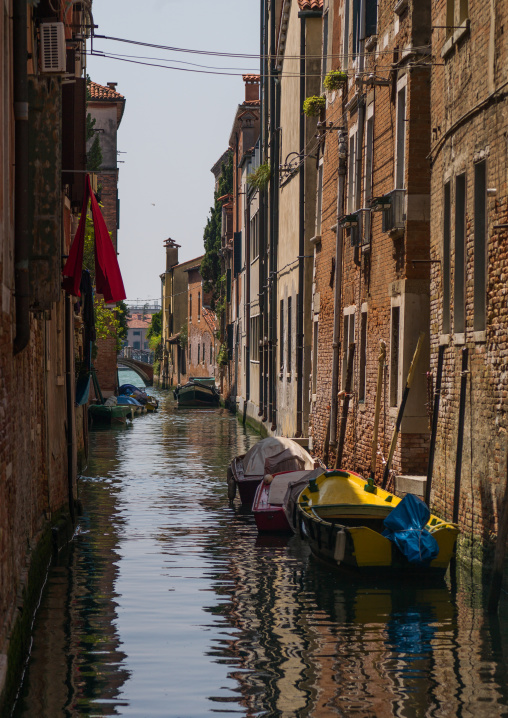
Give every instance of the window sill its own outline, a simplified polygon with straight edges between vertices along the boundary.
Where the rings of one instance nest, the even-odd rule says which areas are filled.
[[[484,330],[482,331],[474,331],[473,334],[473,338],[475,343],[485,343],[486,341],[486,331]]]
[[[469,18],[466,18],[450,37],[446,41],[441,51],[441,57],[444,58],[448,57],[455,46],[461,42],[465,37],[469,35],[470,31],[470,22]]]
[[[360,400],[358,404],[358,411],[361,413],[363,413],[367,411],[367,406],[365,402],[365,400]]]
[[[319,234],[320,235],[316,235],[308,240],[312,244],[317,246],[321,244],[321,235]]]
[[[448,346],[450,343],[450,334],[448,333],[446,334],[441,334],[439,337],[439,346]]]
[[[456,346],[460,346],[465,344],[465,333],[455,333],[453,336],[454,345]]]
[[[378,39],[377,35],[370,35],[372,36],[366,38],[365,43],[365,49],[367,52],[371,52],[375,49],[377,45]]]
[[[398,15],[402,15],[407,8],[408,6],[408,0],[399,0],[396,4],[394,8],[394,12]]]

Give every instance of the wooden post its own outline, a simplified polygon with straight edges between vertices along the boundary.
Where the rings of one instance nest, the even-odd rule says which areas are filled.
[[[468,347],[463,347],[462,352],[461,375],[459,408],[458,427],[455,474],[454,498],[453,503],[453,515],[452,519],[454,523],[458,523],[459,515],[460,498],[462,463],[463,443],[465,416],[465,410],[468,367]]]
[[[429,451],[429,456],[425,496],[425,501],[430,509],[430,500],[432,484],[435,449],[437,434],[438,420],[441,390],[445,345],[439,345],[438,356],[438,362],[434,400],[431,435]]]
[[[376,470],[377,458],[377,453],[378,433],[380,413],[382,388],[384,365],[386,357],[386,345],[384,341],[380,341],[380,351],[378,359],[378,371],[376,393],[375,412],[373,432],[371,458],[371,468],[370,477],[374,479]]]
[[[507,477],[504,494],[498,516],[498,531],[494,559],[493,570],[488,600],[488,613],[497,613],[502,586],[503,578],[503,570],[506,552],[508,533],[508,450],[507,453]]]
[[[341,422],[337,452],[335,462],[335,469],[340,468],[342,462],[342,458],[344,446],[350,397],[353,373],[353,366],[355,347],[355,343],[350,343],[349,348],[344,397],[343,402]]]
[[[407,400],[414,375],[418,359],[423,345],[423,341],[425,334],[421,331],[418,341],[408,373],[402,399],[400,404],[389,452],[383,475],[382,488],[386,487],[393,458],[404,412]]]

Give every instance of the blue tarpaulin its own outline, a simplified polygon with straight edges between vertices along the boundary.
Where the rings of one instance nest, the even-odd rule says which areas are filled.
[[[439,547],[434,537],[424,528],[430,518],[430,511],[426,504],[414,495],[407,494],[384,521],[385,529],[382,534],[396,545],[405,557],[412,563],[425,565],[438,556]]]

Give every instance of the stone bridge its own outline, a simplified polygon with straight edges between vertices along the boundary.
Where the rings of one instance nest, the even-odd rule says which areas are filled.
[[[143,362],[137,360],[120,357],[117,360],[118,365],[124,366],[136,371],[139,375],[145,382],[149,386],[153,385],[153,365]]]

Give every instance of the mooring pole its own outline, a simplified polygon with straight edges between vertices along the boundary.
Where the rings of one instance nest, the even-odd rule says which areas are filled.
[[[406,382],[396,421],[389,452],[383,474],[382,487],[384,490],[388,482],[389,474],[395,450],[403,416],[409,393],[412,383],[419,355],[421,351],[425,334],[421,331],[411,364],[408,371]]]
[[[442,377],[444,360],[444,354],[446,346],[444,344],[439,346],[438,355],[438,363],[434,399],[430,445],[425,496],[425,502],[430,507],[430,502],[432,483],[435,450],[437,434],[438,420],[441,392]]]
[[[458,420],[457,450],[456,453],[455,478],[453,509],[453,522],[458,524],[459,514],[462,465],[463,442],[465,417],[465,408],[468,370],[468,348],[463,346],[462,353],[461,378],[460,389],[459,415]]]
[[[345,394],[343,402],[340,431],[339,435],[337,451],[335,462],[335,469],[340,468],[342,462],[342,458],[344,447],[347,422],[353,372],[353,365],[355,349],[355,343],[350,343],[349,348],[345,387]]]
[[[497,613],[503,580],[503,573],[508,537],[508,450],[507,453],[507,477],[504,494],[498,516],[498,530],[494,558],[493,570],[488,600],[488,612],[492,614]]]
[[[378,434],[380,414],[384,365],[386,357],[386,345],[384,341],[380,341],[380,351],[378,359],[378,371],[376,393],[375,412],[373,434],[371,452],[371,467],[370,478],[374,479],[376,470],[377,458],[377,452]]]

